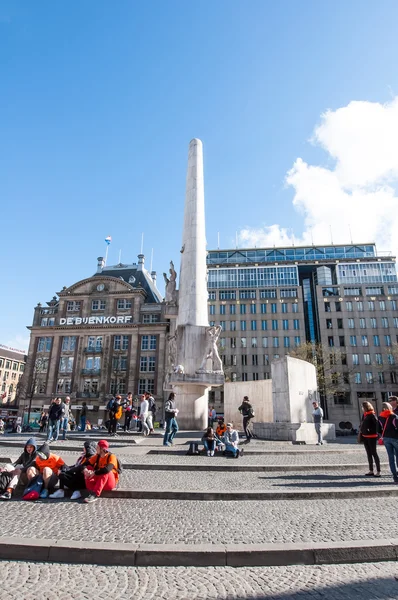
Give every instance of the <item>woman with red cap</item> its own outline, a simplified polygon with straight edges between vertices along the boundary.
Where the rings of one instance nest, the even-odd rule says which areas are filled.
[[[96,501],[100,496],[103,490],[108,491],[114,490],[118,482],[120,469],[117,457],[109,451],[109,443],[105,440],[100,440],[97,445],[97,453],[89,459],[88,464],[84,472],[86,488],[91,492],[84,500],[87,504]]]

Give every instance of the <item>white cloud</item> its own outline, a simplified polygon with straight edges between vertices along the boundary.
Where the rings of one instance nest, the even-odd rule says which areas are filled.
[[[379,251],[391,250],[396,254],[398,250],[398,198],[395,191],[398,181],[398,97],[387,104],[364,102],[353,102],[335,111],[328,111],[321,116],[321,123],[315,129],[311,142],[325,150],[332,167],[310,165],[298,157],[286,176],[286,184],[294,189],[293,206],[303,217],[303,230],[299,235],[295,235],[282,226],[275,224],[257,228],[246,227],[239,232],[239,243],[247,247],[295,244],[325,244],[331,241],[331,230],[334,243],[349,243],[351,235],[355,243],[376,241]]]

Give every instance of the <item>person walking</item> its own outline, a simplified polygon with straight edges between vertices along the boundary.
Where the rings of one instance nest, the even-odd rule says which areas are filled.
[[[48,419],[48,414],[47,412],[43,410],[40,417],[39,422],[40,427],[39,429],[39,433],[46,432],[47,423]]]
[[[54,400],[50,407],[49,413],[47,442],[58,442],[59,432],[60,426],[64,411],[62,403],[62,399],[59,397]]]
[[[64,403],[63,404],[63,413],[61,421],[61,429],[63,433],[63,438],[61,439],[66,440],[66,435],[68,428],[69,422],[72,417],[72,415],[70,405],[70,398],[71,397],[67,396]]]
[[[214,406],[212,406],[209,410],[208,427],[213,427],[214,420],[215,422],[217,418],[217,413]]]
[[[117,405],[116,397],[112,397],[109,401],[107,405],[108,415],[109,416],[108,423],[108,431],[109,435],[113,435],[116,436],[116,430],[117,422],[115,416],[117,408],[116,403]]]
[[[82,405],[80,416],[80,423],[81,431],[84,432],[86,431],[87,408],[87,406],[86,402],[83,402]]]
[[[152,395],[148,392],[145,392],[145,396],[148,402],[148,409],[149,407],[148,413],[147,422],[149,429],[149,433],[153,433],[154,431],[154,426],[156,415],[156,411],[157,409],[155,400]]]
[[[390,396],[388,399],[388,400],[392,407],[394,414],[398,415],[398,398],[395,396]]]
[[[140,411],[140,418],[142,425],[143,430],[143,434],[144,436],[148,436],[150,431],[150,428],[147,421],[148,420],[149,410],[149,403],[147,399],[145,394],[142,394],[141,398]]]
[[[391,404],[387,403],[382,403],[382,411],[379,416],[379,421],[382,434],[382,438],[388,455],[390,469],[393,476],[394,483],[398,483],[398,421],[397,416],[394,412]]]
[[[133,404],[132,395],[133,394],[129,393],[126,400],[125,411],[125,419],[124,426],[123,428],[125,432],[130,430],[130,426],[133,414]]]
[[[251,432],[249,427],[251,419],[254,417],[254,410],[252,405],[249,401],[248,396],[244,396],[242,403],[238,409],[241,414],[242,414],[243,418],[243,427],[246,438],[246,442],[249,443],[253,436]]]
[[[373,405],[366,400],[362,405],[363,414],[360,426],[361,441],[363,441],[367,455],[369,466],[369,471],[365,476],[374,476],[379,477],[381,476],[380,469],[380,460],[377,451],[377,445],[379,424],[374,411]],[[373,462],[374,461],[376,468],[376,474],[374,473]]]
[[[163,440],[163,445],[168,446],[173,445],[173,441],[175,436],[178,431],[178,425],[176,417],[177,417],[178,411],[175,404],[175,393],[171,392],[165,404],[165,432]]]
[[[317,401],[313,401],[313,409],[312,414],[315,430],[317,434],[317,445],[323,445],[322,425],[323,421],[323,415],[324,417],[323,409],[319,405]]]

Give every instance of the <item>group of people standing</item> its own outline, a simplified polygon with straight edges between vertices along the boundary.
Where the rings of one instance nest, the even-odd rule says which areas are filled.
[[[133,405],[133,396],[130,391],[123,401],[121,395],[117,395],[110,400],[107,405],[108,417],[107,426],[109,435],[117,436],[117,428],[123,414],[125,415],[123,430],[129,432],[132,420],[136,421],[138,431],[143,432],[144,436],[154,432],[154,425],[157,409],[155,400],[149,392],[146,392],[140,396],[140,403],[137,410]]]
[[[47,442],[58,442],[60,431],[62,431],[62,439],[66,441],[66,435],[69,427],[74,421],[70,404],[70,398],[68,395],[64,401],[59,397],[54,399],[51,404],[48,413],[44,411],[42,413],[39,422],[40,428],[39,432],[43,432],[47,431]]]

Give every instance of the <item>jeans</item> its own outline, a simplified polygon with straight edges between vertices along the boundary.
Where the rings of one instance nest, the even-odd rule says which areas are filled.
[[[51,440],[52,438],[55,442],[56,441],[58,440],[60,424],[60,420],[49,420],[48,431],[47,441]],[[53,434],[54,431],[54,436]]]
[[[149,412],[146,418],[146,423],[150,431],[154,430],[153,429],[153,413],[151,412]]]
[[[163,445],[166,445],[172,442],[175,436],[178,431],[178,426],[177,421],[174,416],[171,418],[166,418],[166,428],[164,436]]]
[[[394,479],[397,478],[398,453],[398,439],[394,438],[384,438],[384,444],[388,455],[390,470],[393,475]]]
[[[249,429],[249,425],[250,423],[251,417],[247,416],[244,416],[243,419],[243,426],[246,438],[247,439],[251,439],[252,437],[252,435]]]
[[[225,451],[228,452],[232,453],[234,457],[239,453],[239,449],[238,448],[231,444],[225,444]]]
[[[210,452],[214,452],[215,448],[215,439],[212,440],[206,439],[203,440],[204,447],[207,452],[212,451]]]
[[[319,444],[323,444],[322,428],[322,424],[320,423],[314,423],[316,434],[317,432],[318,442]]]
[[[81,416],[80,419],[81,431],[84,432],[85,432],[86,428],[86,416]]]
[[[125,431],[129,431],[130,429],[130,425],[132,417],[131,413],[126,413],[125,417],[124,430]]]
[[[367,454],[369,466],[369,471],[373,472],[373,458],[376,466],[377,472],[380,472],[380,461],[377,452],[377,438],[365,438],[364,436],[363,440],[365,449]]]
[[[63,440],[66,440],[66,434],[68,427],[68,418],[66,417],[61,420],[61,429],[63,432]]]

